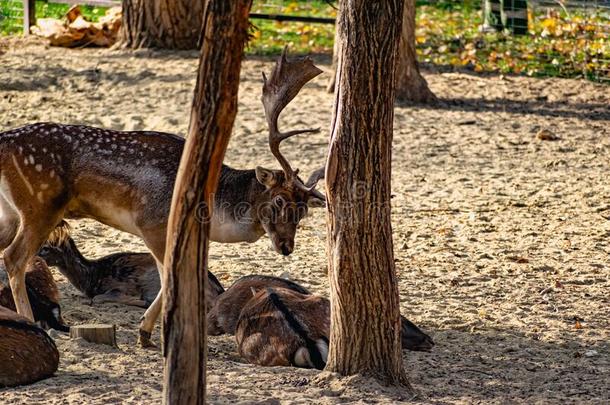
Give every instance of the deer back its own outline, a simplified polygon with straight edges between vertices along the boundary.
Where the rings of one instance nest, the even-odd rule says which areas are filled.
[[[280,287],[296,291],[303,294],[310,294],[308,290],[301,286],[291,281],[281,278],[271,276],[259,275],[248,275],[237,280],[223,293],[216,299],[213,305],[209,310],[207,317],[207,329],[209,335],[234,334],[241,310],[253,296],[253,292],[255,293],[269,287]]]
[[[240,314],[236,331],[236,339],[240,354],[251,363],[267,366],[288,366],[309,367],[323,369],[325,365],[328,349],[328,338],[330,326],[330,306],[328,300],[317,296],[304,294],[284,288],[266,288],[258,293],[245,305]]]

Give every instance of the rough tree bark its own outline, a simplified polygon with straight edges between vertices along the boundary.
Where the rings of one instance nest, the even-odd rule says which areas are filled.
[[[331,294],[331,330],[329,356],[326,369],[345,375],[360,373],[373,376],[388,384],[410,387],[402,366],[399,300],[393,253],[390,198],[391,152],[393,118],[395,62],[398,51],[403,0],[373,2],[366,0],[344,0],[342,4],[338,24],[341,47],[329,155],[326,171],[326,182],[328,205],[327,227]]]
[[[405,0],[405,4],[403,14],[403,21],[400,50],[396,67],[396,95],[398,100],[420,103],[428,103],[436,101],[436,97],[429,88],[427,83],[421,74],[419,70],[416,54],[415,37],[415,0]]]
[[[397,71],[396,84],[397,98],[401,101],[407,101],[419,103],[431,103],[437,100],[435,96],[429,88],[427,82],[420,73],[416,55],[415,38],[415,0],[405,0],[403,15],[403,26],[402,30],[399,54],[396,67]],[[327,91],[331,93],[334,91],[336,82],[336,69],[340,52],[340,43],[338,35],[338,31],[336,29],[331,70],[333,73],[330,77],[327,86]]]
[[[204,1],[198,0],[122,0],[123,20],[118,45],[127,48],[197,49],[198,41],[201,28]]]
[[[207,266],[209,242],[209,222],[213,198],[225,153],[237,111],[237,99],[240,70],[244,47],[248,36],[248,16],[252,0],[207,0],[205,6],[202,31],[203,41],[189,130],[175,185],[168,228],[163,297],[164,301],[163,326],[165,364],[164,387],[164,404],[203,404],[205,400],[205,378],[207,354],[206,333],[206,312],[204,294],[207,282]]]

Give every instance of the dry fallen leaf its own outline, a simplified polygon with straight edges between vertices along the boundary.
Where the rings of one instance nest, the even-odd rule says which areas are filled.
[[[509,260],[516,263],[522,264],[529,263],[529,261],[527,258],[520,256],[509,256],[508,259]]]
[[[537,139],[547,141],[555,141],[561,139],[555,134],[547,129],[540,129],[542,130],[538,131],[536,135]]]
[[[577,319],[576,318],[574,328],[577,329],[583,329],[583,327],[579,320]]]

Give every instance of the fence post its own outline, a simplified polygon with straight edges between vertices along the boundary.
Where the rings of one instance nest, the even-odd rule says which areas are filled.
[[[36,23],[35,12],[35,0],[23,0],[23,29],[24,35],[30,35],[30,27]]]

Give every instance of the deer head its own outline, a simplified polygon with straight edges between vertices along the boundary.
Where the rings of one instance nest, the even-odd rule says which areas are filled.
[[[288,61],[286,57],[286,47],[268,79],[263,72],[263,88],[262,101],[269,130],[269,146],[273,155],[278,161],[283,170],[273,170],[259,167],[255,169],[257,181],[265,187],[265,191],[258,196],[255,202],[255,215],[272,242],[274,249],[285,256],[293,252],[295,233],[299,222],[307,213],[308,207],[325,206],[325,196],[315,189],[318,181],[324,177],[324,168],[319,169],[311,175],[307,182],[303,182],[298,175],[298,169],[293,169],[279,149],[280,143],[287,138],[300,134],[319,132],[319,128],[295,130],[282,133],[278,128],[278,119],[281,112],[298,93],[305,84],[322,72],[308,57]]]

